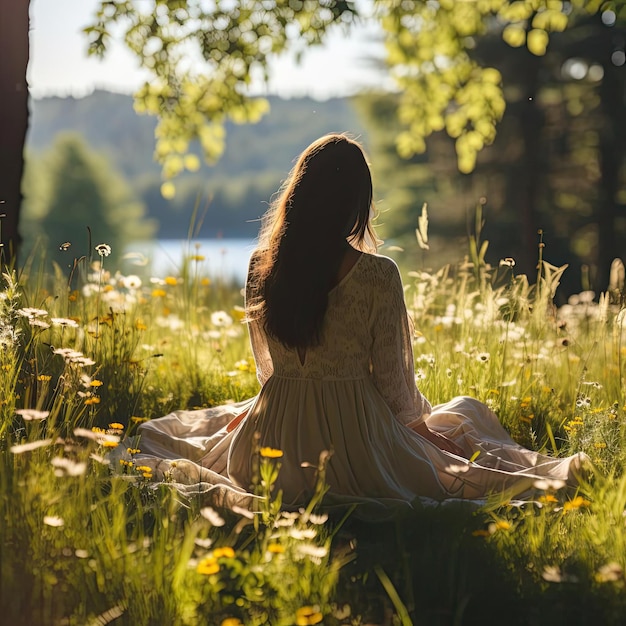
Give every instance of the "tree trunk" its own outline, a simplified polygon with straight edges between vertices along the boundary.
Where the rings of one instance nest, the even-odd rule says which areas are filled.
[[[21,200],[21,182],[24,164],[23,152],[28,124],[28,90],[26,74],[29,57],[29,8],[30,0],[1,0],[0,5],[0,210],[0,267],[10,266],[16,261],[21,240],[18,228]]]

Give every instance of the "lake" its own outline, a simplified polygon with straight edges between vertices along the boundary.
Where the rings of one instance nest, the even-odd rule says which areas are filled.
[[[215,279],[234,280],[243,284],[245,280],[249,257],[256,243],[254,239],[202,239],[190,241],[186,240],[165,239],[152,242],[138,242],[128,247],[125,261],[127,265],[126,272],[131,273],[134,264],[135,271],[148,269],[152,276],[163,277],[170,274],[175,275],[180,273],[185,258],[197,257],[198,269],[200,275],[207,275]],[[138,253],[146,258],[132,258],[133,253]]]

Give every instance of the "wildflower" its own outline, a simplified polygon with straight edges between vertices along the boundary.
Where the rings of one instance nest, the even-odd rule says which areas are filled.
[[[110,425],[109,423],[109,428],[113,430],[124,430],[124,425],[120,423],[111,423]]]
[[[233,321],[231,317],[224,311],[216,311],[211,314],[211,322],[214,326],[223,327],[227,327],[232,325]]]
[[[557,498],[554,495],[550,494],[546,494],[539,497],[537,500],[543,504],[556,503],[558,502]]]
[[[61,527],[64,525],[64,521],[61,517],[55,516],[44,516],[43,521],[43,523],[49,526],[54,527]]]
[[[298,544],[297,549],[300,554],[311,557],[312,560],[318,560],[327,555],[328,551],[327,548],[309,543],[304,543]]]
[[[285,548],[281,545],[277,543],[270,543],[267,548],[268,552],[272,553],[273,554],[280,554],[285,552]]]
[[[50,381],[52,377],[49,375],[40,374],[37,378],[38,381],[42,382],[46,382]]]
[[[220,626],[244,626],[242,622],[237,618],[232,617],[228,617],[230,618],[227,618],[222,621]]]
[[[208,575],[212,575],[218,573],[220,569],[220,567],[215,557],[211,554],[199,561],[196,569],[199,574]]]
[[[70,459],[62,457],[56,457],[51,460],[52,465],[55,469],[55,475],[60,477],[65,475],[70,476],[78,476],[84,474],[87,468],[86,462],[76,462]]]
[[[283,456],[283,451],[281,450],[269,447],[263,447],[259,449],[260,456],[267,458],[279,458]]]
[[[129,275],[122,278],[122,286],[129,290],[134,290],[138,289],[142,286],[142,282],[138,275]]]
[[[50,324],[42,320],[35,318],[29,318],[28,321],[30,326],[37,327],[44,329],[50,328]]]
[[[211,281],[209,278],[205,277],[201,279],[200,284],[203,286],[209,286],[211,285]]]
[[[95,379],[90,381],[88,386],[93,387],[99,387],[103,385],[103,382],[99,380]]]
[[[317,531],[312,528],[299,529],[297,528],[290,528],[289,535],[293,538],[297,540],[309,539],[313,539],[317,535]]]
[[[67,318],[51,318],[51,322],[55,325],[62,326],[60,327],[67,328],[69,327],[74,328],[78,328],[79,324],[73,319]]]
[[[220,527],[224,525],[225,523],[224,519],[211,507],[205,507],[200,510],[200,515],[210,522],[213,526]]]
[[[204,261],[206,257],[203,255],[198,254],[194,255],[191,255],[189,258],[191,261],[200,262]]]
[[[574,499],[564,503],[563,508],[564,513],[572,510],[576,510],[582,507],[587,507],[590,505],[590,501],[586,500],[581,496],[576,496]]]
[[[167,295],[165,291],[162,289],[157,289],[159,288],[152,290],[152,297],[155,298],[165,297]]]
[[[43,440],[39,440],[23,444],[11,446],[10,451],[14,454],[19,454],[31,451],[36,449],[40,447],[44,447],[52,443],[52,439],[45,439]]]
[[[107,440],[101,441],[101,445],[106,448],[114,448],[118,446],[119,442]]]
[[[476,360],[480,362],[485,363],[489,361],[490,359],[490,353],[486,352],[481,352],[476,355]]]
[[[556,479],[539,479],[534,482],[534,488],[541,490],[546,491],[550,489],[555,491],[560,489],[564,487],[566,483],[564,481]]]
[[[595,580],[600,583],[609,582],[615,582],[624,578],[624,571],[618,563],[614,562],[610,562],[610,563],[603,565],[598,571],[595,576]]]
[[[140,453],[141,451],[140,449],[136,448],[129,448],[131,447],[127,448],[127,453],[131,455],[135,455]]]
[[[603,442],[597,442],[593,444],[596,449],[605,449],[607,446],[607,444]]]
[[[177,285],[178,281],[179,280],[175,277],[171,276],[167,276],[164,280],[165,284],[170,286],[174,286]]]
[[[148,466],[142,465],[136,466],[136,470],[141,473],[150,473],[152,472],[152,468]]]
[[[49,411],[42,411],[34,409],[19,409],[14,412],[19,415],[26,421],[41,421],[49,416]]]
[[[31,318],[43,317],[48,315],[48,311],[41,309],[34,308],[30,307],[25,307],[27,308],[22,308],[17,310],[18,314],[24,317]]]
[[[92,396],[85,399],[85,405],[92,405],[99,404],[101,399],[97,396]]]
[[[134,423],[141,423],[145,422],[149,420],[149,418],[137,416],[131,416],[131,421]]]
[[[140,331],[144,331],[147,330],[147,327],[145,323],[141,319],[137,319],[135,322],[135,328]]]
[[[318,624],[323,621],[323,616],[318,606],[303,606],[296,611],[296,618],[295,622],[296,626],[305,626]]]
[[[102,243],[95,246],[95,250],[96,250],[100,257],[108,257],[111,253],[111,248],[108,244]]]
[[[234,558],[235,553],[232,547],[226,546],[227,547],[216,548],[213,553],[214,558],[222,558],[220,557],[229,558]]]

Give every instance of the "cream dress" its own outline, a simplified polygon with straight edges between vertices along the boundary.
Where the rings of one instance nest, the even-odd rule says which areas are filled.
[[[357,503],[362,511],[411,505],[421,500],[482,499],[496,492],[510,497],[530,491],[538,477],[573,482],[586,458],[582,455],[559,459],[521,448],[507,434],[490,408],[471,397],[459,397],[433,408],[416,387],[411,337],[400,274],[394,262],[385,256],[362,254],[346,276],[330,291],[321,344],[308,349],[303,357],[265,334],[259,321],[248,326],[261,389],[258,395],[245,402],[197,411],[178,411],[140,426],[141,463],[150,463],[184,492],[209,494],[218,506],[254,505],[248,490],[253,480],[255,445],[282,450],[281,467],[276,488],[283,491],[283,502],[288,506],[305,505],[313,492],[320,455],[327,452],[326,481],[329,488],[325,501],[328,505]],[[443,451],[405,425],[425,418],[429,428],[447,436],[463,449],[468,458],[480,451],[475,463]],[[244,411],[247,416],[234,428],[228,424]]]

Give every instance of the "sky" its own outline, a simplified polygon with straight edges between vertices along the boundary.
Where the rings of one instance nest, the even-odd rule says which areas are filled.
[[[31,30],[30,34],[31,56],[28,74],[31,95],[37,98],[54,95],[79,97],[87,95],[95,89],[102,89],[130,94],[141,85],[146,78],[132,54],[125,49],[122,41],[114,44],[103,61],[87,56],[87,40],[80,30],[92,21],[99,0],[31,0]],[[276,94],[284,97],[309,96],[319,99],[348,95],[366,87],[381,85],[384,79],[379,70],[373,69],[370,58],[383,56],[383,46],[377,38],[376,27],[370,24],[360,27],[347,36],[339,28],[333,32],[324,46],[307,51],[302,62],[298,64],[287,58],[277,59],[270,67],[271,78],[267,86],[259,83],[252,88],[255,93]]]

